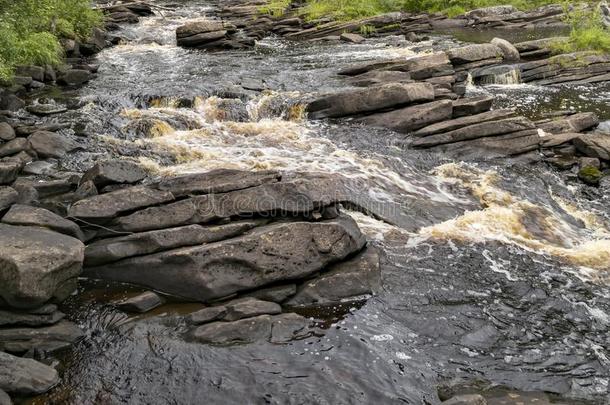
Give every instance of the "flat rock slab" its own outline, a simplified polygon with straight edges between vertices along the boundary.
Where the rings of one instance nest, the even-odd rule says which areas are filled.
[[[83,332],[74,323],[64,320],[51,326],[32,328],[14,328],[0,329],[0,350],[13,353],[24,353],[33,349],[51,352],[68,347],[77,341],[83,336]]]
[[[453,111],[453,106],[451,101],[445,100],[416,105],[388,112],[370,115],[357,121],[373,126],[387,128],[397,132],[407,134],[432,124],[451,119]]]
[[[297,290],[296,284],[288,284],[286,285],[276,286],[262,289],[246,294],[246,296],[256,298],[265,301],[269,301],[279,303],[283,302],[290,297],[296,294]]]
[[[457,129],[476,124],[506,118],[515,114],[514,110],[510,109],[500,109],[474,115],[464,116],[430,125],[413,132],[415,136],[423,137],[436,134],[449,132]]]
[[[161,296],[153,292],[149,291],[138,295],[120,302],[117,304],[118,308],[122,310],[127,312],[138,313],[145,313],[150,311],[162,305],[163,305],[164,301]]]
[[[308,277],[333,262],[339,261],[363,248],[366,242],[365,238],[351,218],[343,216],[333,220],[313,223],[307,222],[280,223],[258,228],[245,235],[224,241],[190,248],[182,248],[140,257],[136,257],[99,267],[87,268],[84,273],[89,277],[137,284],[165,293],[206,302],[231,295],[238,292],[263,287],[272,283]]]
[[[227,312],[227,308],[221,305],[220,306],[208,307],[193,313],[192,313],[186,317],[188,323],[194,325],[200,325],[221,319],[225,316]]]
[[[610,160],[610,135],[602,134],[586,134],[573,140],[573,143],[580,152],[589,157],[597,158],[608,161]]]
[[[166,179],[158,183],[157,189],[171,192],[176,198],[191,195],[197,195],[219,193],[224,193],[253,187],[265,184],[278,182],[281,178],[280,172],[272,171],[261,171],[255,172],[230,169],[220,169],[207,172],[193,174]]]
[[[85,250],[85,266],[98,266],[135,256],[139,256],[187,246],[192,246],[219,241],[240,235],[247,231],[265,223],[265,220],[246,220],[220,225],[210,226],[192,225],[134,234],[122,237],[105,239],[89,244]]]
[[[446,51],[447,55],[452,63],[458,65],[490,59],[494,59],[503,56],[502,50],[494,44],[475,44],[453,49]]]
[[[31,359],[16,357],[6,353],[0,352],[0,389],[9,393],[17,395],[38,395],[46,392],[56,385],[59,381],[58,373],[52,368],[36,361]]]
[[[50,313],[35,313],[35,312],[0,309],[0,327],[13,326],[43,326],[55,324],[63,319],[65,315],[61,312],[56,310]]]
[[[363,114],[403,106],[414,103],[430,101],[434,100],[434,89],[432,85],[428,83],[390,83],[385,85],[347,91],[323,96],[312,102],[307,107],[310,119],[336,118]]]
[[[115,159],[96,163],[95,165],[84,174],[80,182],[81,184],[91,180],[97,187],[103,187],[112,184],[131,184],[136,183],[142,180],[146,177],[146,171],[139,165],[137,163],[126,160]]]
[[[43,116],[52,115],[62,113],[67,111],[67,108],[63,106],[52,104],[36,104],[25,107],[27,111],[33,114]]]
[[[496,97],[490,96],[479,96],[477,97],[468,97],[462,98],[453,102],[453,118],[456,118],[473,115],[482,113],[490,110]]]
[[[77,239],[45,229],[0,224],[0,273],[0,297],[11,306],[18,308],[37,308],[53,298],[60,298],[58,293],[64,288],[67,281],[76,278],[80,273],[84,256],[84,245]]]
[[[249,318],[261,315],[275,315],[282,312],[281,306],[276,303],[257,299],[249,297],[232,301],[224,305],[226,307],[227,311],[222,320],[227,321],[235,321],[240,319]]]
[[[70,207],[68,212],[69,216],[94,222],[105,221],[109,220],[123,213],[169,202],[174,200],[174,196],[169,192],[154,189],[144,186],[136,186],[95,196],[79,201]]]
[[[329,270],[318,277],[305,283],[298,291],[296,295],[286,302],[286,306],[302,307],[333,304],[356,299],[360,299],[364,296],[373,294],[379,291],[381,286],[380,261],[379,253],[376,249],[368,248],[358,256],[348,261],[334,265]]]
[[[82,241],[85,239],[83,234],[78,225],[46,209],[18,204],[14,204],[2,219],[2,222],[13,225],[36,226],[47,228],[54,231],[74,237]]]

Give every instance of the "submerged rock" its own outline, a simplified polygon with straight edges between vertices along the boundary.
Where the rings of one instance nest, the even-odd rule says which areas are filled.
[[[245,235],[220,242],[194,247],[177,249],[145,256],[135,257],[100,267],[88,268],[84,271],[88,277],[139,284],[163,292],[204,302],[228,296],[241,291],[262,287],[271,283],[302,278],[312,275],[326,266],[362,249],[366,242],[364,237],[353,220],[347,217],[341,217],[335,220],[311,223],[307,222],[280,223],[258,228]]]
[[[35,326],[52,325],[62,320],[65,316],[62,312],[58,311],[56,305],[48,305],[39,309],[28,311],[24,311],[0,309],[0,327],[13,326]],[[48,307],[51,310],[47,310]]]
[[[68,347],[78,340],[83,336],[83,332],[73,323],[69,321],[63,320],[50,326],[32,328],[20,327],[0,329],[0,351],[4,351],[14,353],[24,353],[30,350],[39,350],[45,352],[51,352]]]
[[[0,274],[0,297],[11,306],[18,308],[36,308],[53,298],[62,299],[66,297],[64,289],[66,283],[80,274],[84,253],[84,246],[80,240],[48,230],[37,228],[0,224],[0,266],[3,270]]]
[[[162,305],[164,301],[158,294],[149,291],[138,295],[120,302],[116,305],[122,310],[128,312],[140,313],[144,313],[152,310]]]
[[[9,393],[17,395],[36,395],[41,394],[49,390],[59,382],[59,377],[57,372],[52,368],[34,360],[30,359],[16,357],[6,353],[0,352],[0,389]]]

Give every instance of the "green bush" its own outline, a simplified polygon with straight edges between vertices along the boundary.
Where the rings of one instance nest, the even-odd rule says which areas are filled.
[[[99,25],[104,21],[101,13],[92,9],[89,0],[0,0],[0,80],[7,81],[11,79],[15,67],[19,65],[35,64],[40,65],[56,65],[61,62],[62,50],[58,38],[86,39],[91,33],[92,28]]]
[[[568,41],[559,43],[553,45],[553,51],[558,54],[575,52],[580,51],[592,51],[610,53],[610,31],[604,26],[602,16],[597,8],[576,8],[566,12],[567,17],[566,20],[571,26],[571,30]]]

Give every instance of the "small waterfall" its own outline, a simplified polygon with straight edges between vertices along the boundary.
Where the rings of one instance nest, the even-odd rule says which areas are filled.
[[[518,66],[510,65],[503,65],[501,66],[496,66],[489,68],[485,68],[478,70],[472,74],[475,83],[481,85],[510,85],[521,84],[521,72]]]

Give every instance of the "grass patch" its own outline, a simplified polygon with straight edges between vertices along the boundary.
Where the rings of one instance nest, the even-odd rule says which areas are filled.
[[[553,44],[552,49],[553,53],[559,54],[583,51],[592,51],[604,53],[610,53],[610,31],[603,25],[603,17],[597,8],[592,9],[582,9],[568,10],[566,14],[567,16],[566,21],[571,25],[571,31],[568,40],[564,42]]]
[[[259,12],[263,14],[267,14],[274,17],[279,17],[283,16],[285,12],[288,7],[292,2],[292,0],[271,0],[268,4],[264,5],[259,8]]]
[[[0,0],[0,81],[7,82],[12,78],[15,67],[19,65],[57,65],[61,63],[62,53],[62,48],[59,42],[59,38],[85,39],[91,34],[91,30],[103,22],[103,17],[101,13],[91,9],[89,0]]]

